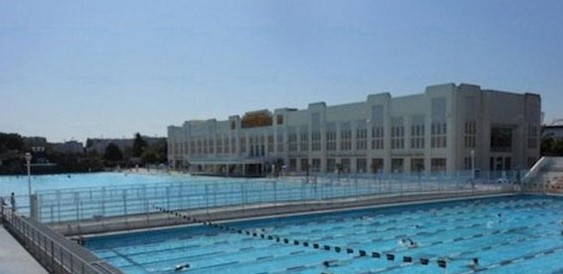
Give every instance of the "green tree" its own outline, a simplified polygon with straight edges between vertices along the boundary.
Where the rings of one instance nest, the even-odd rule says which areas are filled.
[[[159,159],[155,150],[151,148],[152,149],[149,149],[145,150],[141,156],[142,161],[146,164],[151,164],[158,163],[158,161]]]
[[[541,138],[541,143],[540,147],[541,155],[551,155],[553,146],[555,141],[553,138],[549,136],[546,136]]]
[[[120,161],[123,159],[123,155],[121,151],[118,146],[113,143],[110,143],[105,150],[104,159],[108,161]]]
[[[166,163],[167,161],[167,144],[165,140],[164,141],[160,141],[154,144],[147,147],[143,152],[141,156],[142,163],[149,164]]]
[[[23,150],[23,139],[19,134],[11,133],[0,133],[0,153],[5,152],[9,150]]]
[[[555,139],[555,141],[553,145],[553,149],[552,149],[554,157],[555,156],[563,156],[563,139]]]
[[[541,148],[540,148],[542,157],[543,156],[563,156],[563,139],[558,138],[554,138],[550,136],[546,136],[541,139]]]
[[[144,140],[140,134],[141,133],[136,133],[135,136],[133,144],[133,148],[132,155],[134,157],[140,157],[147,148],[148,144],[147,144],[146,140]]]
[[[87,138],[86,143],[86,148],[89,148],[93,146],[93,140],[89,138]]]

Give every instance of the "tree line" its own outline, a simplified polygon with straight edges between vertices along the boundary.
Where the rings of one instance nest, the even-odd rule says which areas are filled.
[[[34,174],[57,173],[86,172],[101,171],[119,165],[123,167],[132,167],[136,165],[142,166],[149,164],[154,164],[167,163],[167,146],[165,137],[158,139],[150,144],[143,137],[140,133],[136,133],[133,140],[132,146],[122,149],[115,144],[111,143],[105,148],[105,151],[98,151],[87,149],[93,145],[92,140],[88,139],[86,143],[87,147],[78,152],[67,152],[57,151],[52,148],[52,144],[46,142],[46,138],[40,146],[45,146],[41,151],[32,151],[32,147],[37,145],[25,140],[27,138],[16,133],[4,133],[0,132],[0,174],[24,174],[26,171],[24,153],[31,152],[33,156],[32,161]]]

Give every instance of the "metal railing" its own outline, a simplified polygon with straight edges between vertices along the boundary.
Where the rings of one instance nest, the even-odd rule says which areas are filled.
[[[68,240],[63,236],[53,231],[46,226],[23,216],[9,209],[4,208],[2,211],[2,222],[6,228],[28,251],[32,255],[49,271],[53,273],[92,274],[117,274],[122,272],[102,261],[83,248]]]
[[[477,178],[473,178],[470,170],[453,174],[336,174],[248,180],[227,178],[223,180],[195,181],[149,184],[126,185],[109,187],[64,189],[64,190],[37,191],[38,220],[44,223],[59,224],[68,222],[95,221],[103,222],[108,217],[121,217],[127,221],[128,216],[146,216],[147,220],[156,212],[152,205],[159,204],[169,209],[212,210],[225,207],[242,209],[293,203],[326,202],[337,201],[342,199],[355,200],[378,196],[447,193],[466,193],[470,194],[474,191],[487,192],[514,191],[516,182],[523,177],[524,171],[519,171],[499,173],[481,172]]]

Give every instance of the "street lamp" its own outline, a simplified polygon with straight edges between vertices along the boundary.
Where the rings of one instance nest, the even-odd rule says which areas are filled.
[[[31,186],[30,169],[30,164],[32,157],[31,153],[27,152],[26,154],[25,152],[25,158],[27,166],[28,185],[28,193],[30,201],[30,206],[31,204]]]

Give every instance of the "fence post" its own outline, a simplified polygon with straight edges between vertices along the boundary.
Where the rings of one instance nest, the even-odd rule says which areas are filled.
[[[122,192],[123,203],[124,209],[125,222],[127,223],[128,219],[127,214],[127,191],[125,188]]]
[[[38,204],[37,194],[32,194],[30,198],[30,203],[29,207],[30,213],[30,218],[34,220],[39,221],[39,217],[38,212],[39,209]]]
[[[54,209],[53,207],[54,207],[52,203],[50,206],[50,219],[51,223],[54,223],[54,215],[53,217],[54,213]]]
[[[50,249],[51,249],[50,253],[51,259],[50,257],[51,261],[51,267],[54,272],[55,270],[55,259],[54,246],[54,242],[52,241],[50,241]]]
[[[146,185],[143,185],[143,198],[144,210],[146,214],[146,219],[148,225],[150,222],[150,211],[147,198],[147,194]]]
[[[274,205],[277,205],[277,180],[274,180],[273,184],[274,194]]]
[[[204,196],[205,198],[206,210],[207,214],[209,214],[209,199],[208,195],[209,191],[207,183],[205,186],[205,192]]]
[[[244,200],[244,186],[241,182],[240,185],[240,203],[243,211],[245,209]]]
[[[359,197],[358,188],[358,174],[353,175],[354,177],[355,193],[356,200],[360,199],[359,198],[358,195]]]
[[[218,182],[215,182],[214,186],[213,195],[213,207],[217,207],[218,206],[217,203],[217,198],[218,186]]]
[[[79,194],[80,193],[76,192],[74,194],[74,201],[76,208],[75,207],[76,213],[76,221],[79,221]]]
[[[245,206],[246,206],[248,201],[247,200],[248,191],[248,187],[246,183],[243,183],[244,187],[244,199],[243,197],[244,201],[243,199],[244,206]],[[244,209],[245,207],[243,207],[243,208]]]
[[[70,271],[71,273],[75,273],[74,270],[74,260],[73,256],[69,256],[70,258],[69,257],[70,261]]]
[[[101,210],[101,214],[104,218],[105,216],[105,204],[106,194],[105,187],[102,187],[102,193]]]
[[[167,208],[170,209],[170,191],[169,186],[166,186],[165,190],[166,196]]]
[[[60,260],[62,268],[64,268],[65,264],[64,266],[64,257],[63,248],[59,245]]]

